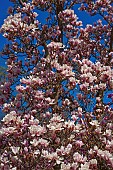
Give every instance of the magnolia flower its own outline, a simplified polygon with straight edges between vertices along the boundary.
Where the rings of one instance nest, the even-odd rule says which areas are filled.
[[[46,131],[45,127],[43,127],[39,125],[31,125],[29,128],[31,135],[33,136],[37,135],[35,136],[40,136],[42,134],[46,132]]]
[[[46,126],[50,129],[48,130],[55,131],[61,131],[63,129],[62,124],[63,123],[51,123]]]
[[[12,151],[15,155],[19,152],[20,148],[21,147],[10,146],[12,147],[10,147]]]
[[[39,151],[38,149],[34,151],[35,156],[36,155],[40,154],[40,149]]]
[[[94,151],[97,151],[98,149],[98,147],[96,146],[94,146]]]
[[[90,170],[89,166],[89,162],[85,162],[85,164],[81,164],[81,168],[78,169],[80,170]]]
[[[66,105],[70,105],[70,103],[69,99],[65,99],[65,101],[63,101],[63,104]]]
[[[81,141],[79,140],[78,139],[75,143],[80,147],[84,145],[85,144]]]
[[[74,161],[79,162],[83,162],[83,156],[81,155],[77,152],[76,151],[73,155],[73,157]]]
[[[0,133],[1,135],[6,134],[4,135],[8,134],[7,135],[13,134],[16,130],[16,128],[14,127],[9,127],[5,128],[1,128]]]
[[[57,152],[54,152],[50,153],[46,150],[42,150],[42,157],[44,157],[50,161],[51,162],[53,160],[59,161],[59,155],[58,157]]]
[[[61,166],[61,170],[70,170],[71,166],[71,164],[69,162],[68,164],[62,163]]]
[[[64,22],[75,21],[76,22],[78,18],[76,14],[74,14],[74,10],[68,9],[65,10],[59,13],[58,17],[61,19],[62,19],[63,22],[66,23]],[[72,24],[72,23],[71,22],[71,24]]]
[[[25,89],[25,87],[21,85],[17,85],[19,86],[16,86],[16,90],[20,92],[23,92]]]
[[[90,162],[90,164],[96,164],[97,166],[97,160],[95,159],[91,159]]]
[[[59,123],[64,121],[64,119],[62,119],[60,115],[54,114],[52,118],[51,117],[50,122],[53,122],[51,123],[55,122]]]
[[[47,45],[49,52],[53,51],[50,49],[56,50],[63,49],[65,46],[60,42],[51,42],[51,43]]]
[[[58,153],[62,155],[66,155],[69,154],[72,148],[72,144],[68,144],[67,147],[61,146],[61,148],[56,150],[57,152]]]
[[[106,84],[104,83],[100,83],[99,86],[99,88],[103,90],[106,89]]]
[[[29,142],[35,147],[39,144],[38,143],[37,139],[32,139],[34,140]]]
[[[56,149],[57,153],[61,153],[59,154],[64,155],[66,154],[64,146],[60,146],[62,147],[59,149],[58,148]]]
[[[14,167],[10,170],[17,170],[17,167]]]
[[[105,130],[107,131],[103,134],[107,134],[105,135],[110,136],[112,135],[112,130],[110,128],[109,130]]]
[[[7,123],[13,120],[14,121],[16,121],[17,116],[15,111],[12,111],[4,117],[2,121],[6,123]]]
[[[89,122],[92,126],[99,126],[99,124],[98,120],[91,120],[93,121]]]
[[[42,138],[41,138],[36,142],[39,144],[45,147],[47,147],[49,144],[50,143],[46,140]]]
[[[75,128],[75,121],[70,121],[70,120],[66,122],[64,122],[64,126],[63,124],[64,128],[65,128],[74,130]]]

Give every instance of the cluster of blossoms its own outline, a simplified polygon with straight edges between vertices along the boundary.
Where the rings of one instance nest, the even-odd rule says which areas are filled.
[[[112,83],[113,71],[110,66],[105,66],[103,65],[99,62],[95,63],[95,64],[92,62],[86,59],[84,59],[81,61],[78,60],[78,61],[81,66],[81,71],[80,82],[82,82],[82,88],[84,85],[84,88],[81,90],[85,90],[85,86],[86,84],[86,88],[87,86],[89,90],[91,89],[92,91],[101,89],[103,91],[104,89],[105,91],[107,87],[110,89],[112,89],[113,85]]]
[[[69,23],[73,21],[77,21],[78,18],[77,17],[74,13],[74,10],[70,10],[69,8],[69,10],[67,9],[63,11],[64,12],[59,13],[59,17],[62,21],[63,19],[64,24],[65,22],[69,22]]]
[[[65,33],[67,38],[75,37],[77,35],[78,31],[78,27],[81,26],[82,26],[82,21],[77,21],[78,17],[77,16],[74,12],[74,10],[67,9],[63,11],[61,12],[60,12],[58,16],[60,21],[62,24],[63,30]]]
[[[74,122],[70,121],[65,122],[60,116],[54,115],[50,120],[47,126],[40,124],[39,120],[35,118],[29,114],[24,116],[17,116],[17,113],[15,111],[11,111],[2,121],[6,127],[2,127],[0,134],[3,138],[4,142],[7,146],[7,150],[4,150],[4,145],[3,147],[1,143],[1,168],[20,169],[30,168],[34,169],[37,168],[46,169],[50,168],[51,169],[57,165],[61,165],[61,169],[72,169],[70,168],[77,169],[79,166],[79,169],[90,168],[97,168],[97,161],[95,158],[94,153],[96,153],[97,157],[101,157],[105,153],[106,158],[112,166],[112,161],[111,154],[107,150],[103,151],[95,146],[89,151],[89,155],[91,155],[89,159],[85,156],[85,142],[83,143],[80,139],[80,134],[78,133],[83,133],[83,125],[79,124],[75,125]],[[95,121],[91,122],[92,126],[95,124],[97,126]],[[106,135],[109,136],[109,132],[107,132]],[[16,167],[14,166],[16,162]],[[15,140],[16,137],[16,142]]]
[[[11,0],[15,4],[13,9],[9,10],[10,14],[1,28],[4,37],[10,40],[10,44],[6,45],[2,53],[8,56],[7,63],[7,80],[0,85],[0,106],[2,106],[2,111],[7,115],[1,120],[0,135],[0,170],[23,170],[27,169],[34,170],[94,170],[113,169],[113,80],[113,41],[112,34],[113,30],[111,17],[113,13],[112,1],[102,1],[98,0],[94,1],[85,1],[81,0],[69,1],[62,0],[54,1],[50,0],[46,1],[42,0],[29,0],[28,4],[21,1]],[[78,20],[77,16],[71,8],[71,7],[78,3],[81,4],[80,10],[88,11],[92,15],[99,13],[107,22],[105,26],[100,19],[93,25],[87,25],[82,29],[82,22]],[[36,9],[49,12],[46,24],[41,24],[37,19]]]
[[[31,10],[33,10],[33,7],[30,7],[30,4],[28,5],[21,10],[22,11],[17,13],[13,15],[8,16],[7,19],[5,19],[4,23],[1,28],[1,31],[4,32],[4,37],[9,39],[9,40],[15,37],[20,37],[18,36],[24,37],[22,36],[28,32],[32,33],[31,34],[31,36],[36,28],[37,30],[37,26],[38,26],[36,21],[33,21],[32,23],[32,19],[35,19],[37,17],[37,13],[35,12],[31,13],[31,15],[27,16],[23,16],[21,12],[25,12],[27,13],[28,12]],[[17,10],[19,11],[19,9]]]
[[[1,129],[0,134],[2,137],[3,143],[1,143],[1,159],[0,157],[1,165],[0,163],[1,169],[7,168],[10,169],[16,168],[14,169],[23,169],[27,168],[36,169],[51,169],[56,166],[61,166],[61,169],[78,169],[82,170],[86,168],[91,169],[97,169],[97,159],[100,160],[107,161],[107,165],[110,167],[113,167],[113,163],[112,152],[113,142],[110,140],[112,131],[111,128],[112,124],[108,123],[105,133],[100,127],[98,121],[94,120],[90,122],[90,127],[87,126],[88,129],[84,129],[84,123],[79,123],[75,125],[74,121],[70,121],[64,122],[66,121],[60,117],[62,116],[57,116],[57,114],[53,115],[46,126],[44,123],[42,126],[40,121],[29,114],[22,117],[20,114],[20,116],[14,111],[12,111],[4,117],[2,121],[4,125]],[[90,135],[95,135],[92,137],[99,137],[98,141],[94,141],[96,145],[94,147],[88,148],[93,142],[85,138],[90,138]],[[85,154],[86,152],[90,153],[88,159]],[[7,145],[7,149],[4,151],[4,145]],[[101,141],[101,149],[98,142]],[[105,145],[105,149],[103,150],[104,145]],[[89,133],[89,136],[86,135]],[[15,140],[16,137],[16,142]]]

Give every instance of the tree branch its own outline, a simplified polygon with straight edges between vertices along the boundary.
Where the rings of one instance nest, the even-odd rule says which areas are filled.
[[[59,28],[61,32],[60,36],[58,37],[58,41],[62,43],[63,43],[63,26],[61,21],[58,16],[59,13],[63,11],[63,7],[62,3],[58,0],[57,0],[56,5],[56,12],[58,23]]]
[[[23,6],[24,6],[24,2],[21,0],[19,0],[19,3]]]
[[[110,38],[110,47],[109,52],[113,51],[113,26],[112,28]]]

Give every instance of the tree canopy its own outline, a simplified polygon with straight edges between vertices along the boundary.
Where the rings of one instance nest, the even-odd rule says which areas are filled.
[[[48,0],[10,0],[14,6],[9,8],[9,15],[5,20],[1,28],[1,32],[5,38],[9,40],[1,54],[7,56],[7,74],[6,81],[0,87],[0,103],[2,110],[6,115],[2,120],[0,132],[0,144],[1,148],[0,155],[0,169],[25,170],[86,170],[90,169],[101,170],[113,170],[113,4],[112,0]],[[97,16],[101,17],[92,24],[87,24],[85,27],[82,22],[76,14],[74,7],[79,4],[79,10],[87,13],[93,17]],[[38,21],[40,11],[42,11],[46,18],[45,23]]]

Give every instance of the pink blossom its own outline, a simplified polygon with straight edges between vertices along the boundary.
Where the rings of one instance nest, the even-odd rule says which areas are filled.
[[[19,152],[20,148],[20,147],[11,146],[11,149],[12,151],[15,155]]]
[[[46,133],[46,131],[45,127],[43,127],[39,125],[31,125],[29,128],[31,135],[33,136],[37,135],[35,136],[40,136],[41,134]]]
[[[35,0],[23,2],[23,0],[18,1],[10,0],[13,4],[11,9],[9,9],[9,16],[5,19],[0,31],[7,40],[7,43],[1,53],[2,57],[6,59],[7,70],[5,76],[0,83],[0,104],[2,111],[5,115],[1,122],[0,133],[0,169],[36,169],[53,170],[57,169],[66,170],[77,170],[100,169],[113,169],[113,137],[112,133],[113,125],[112,119],[113,115],[113,111],[112,107],[113,97],[112,93],[113,87],[113,66],[112,37],[113,9],[111,1],[106,0],[86,1],[79,0],[73,1],[57,0],[59,1],[47,0]],[[79,12],[72,10],[78,2],[79,4],[79,10],[86,12],[91,16],[94,16],[95,23],[91,24],[87,22],[85,26],[79,19]],[[43,22],[40,17],[43,13],[44,19]],[[97,20],[97,13],[99,19]]]

